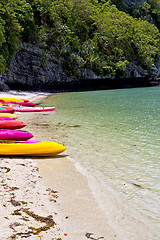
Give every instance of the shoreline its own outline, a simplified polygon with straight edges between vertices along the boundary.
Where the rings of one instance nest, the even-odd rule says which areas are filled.
[[[12,98],[20,98],[18,99],[22,98],[27,99],[32,102],[33,101],[35,101],[39,103],[42,99],[47,97],[48,96],[52,94],[52,93],[43,92],[29,91],[23,91],[9,90],[11,91],[3,92],[0,91],[0,97],[10,98],[14,97]]]
[[[61,239],[72,240],[98,239],[100,238],[114,240],[116,234],[112,227],[107,224],[107,219],[105,214],[100,208],[89,187],[87,178],[80,173],[76,168],[73,162],[69,158],[67,151],[54,157],[50,158],[39,158],[33,157],[38,167],[40,176],[41,176],[45,186],[50,189],[55,189],[58,193],[57,192],[58,197],[56,200],[58,205],[56,206],[59,217],[58,219],[59,225],[65,234],[65,236]],[[35,140],[49,140],[56,141],[54,136],[49,132],[47,121],[46,122],[47,115],[53,114],[54,117],[55,111],[51,112],[45,113],[34,113],[36,114],[29,113],[21,114],[20,118],[24,122],[26,116],[28,125],[27,131],[31,132],[34,136]],[[35,102],[39,103],[39,97]]]
[[[2,203],[12,202],[9,206],[5,207],[6,212],[2,211],[1,217],[6,219],[5,224],[0,228],[3,233],[3,239],[7,239],[12,236],[12,239],[19,239],[19,237],[26,237],[29,239],[42,239],[69,240],[102,239],[111,240],[115,239],[116,233],[108,223],[105,215],[98,205],[89,187],[87,179],[76,169],[65,153],[51,158],[43,158],[9,157],[0,158],[3,163],[3,169],[11,169],[7,174],[7,179],[11,179],[11,182],[5,182],[8,187],[7,191],[8,195],[3,199]],[[33,134],[35,139],[47,140],[51,140],[49,135],[45,136],[44,132],[49,134],[42,116],[48,113],[37,113],[33,115],[32,113],[15,113],[19,116],[18,119],[26,123],[28,125],[23,129]],[[40,231],[40,233],[36,235],[27,230],[30,226],[34,225],[34,231],[42,226],[35,227],[37,223],[31,214],[34,213],[38,218],[42,217],[52,216],[51,220],[56,222],[54,228],[50,228],[46,231]],[[3,97],[12,97],[26,98],[37,103],[50,94],[43,93],[34,93],[10,91],[12,92],[3,94]],[[29,216],[31,218],[26,220],[27,224],[24,225],[21,218],[25,219]],[[13,198],[10,198],[10,191],[15,188]],[[4,172],[1,177],[3,180],[6,179]],[[30,209],[28,213],[24,212],[28,207]],[[13,175],[8,175],[10,171]],[[14,217],[14,222],[12,219],[12,214]],[[23,175],[23,180],[22,182],[21,175]],[[11,187],[13,182],[15,186]],[[54,214],[50,214],[52,213],[54,208]]]
[[[107,215],[99,205],[97,200],[90,188],[87,177],[78,170],[70,158],[67,149],[64,153],[51,158],[26,158],[22,157],[14,158],[9,157],[1,158],[1,166],[0,170],[1,178],[1,194],[0,199],[1,203],[1,219],[4,224],[0,227],[1,233],[0,239],[9,239],[8,236],[13,236],[13,239],[21,239],[21,237],[25,237],[29,239],[60,240],[83,240],[91,239],[96,240],[100,239],[109,240],[140,240],[149,238],[151,234],[140,233],[136,228],[137,222],[133,223],[134,229],[127,228],[127,218],[123,223],[125,229],[118,229],[119,220],[117,215],[114,222],[110,222],[109,211]],[[50,113],[18,113],[19,119],[27,124],[24,130],[26,130],[33,134],[35,140],[54,140],[55,136],[50,133],[46,118],[48,114],[56,114],[54,112]],[[50,94],[45,93],[21,92],[11,91],[11,95],[4,93],[6,98],[10,96],[27,98],[37,104]],[[34,231],[31,233],[27,233],[30,228]],[[112,200],[109,196],[108,202]],[[45,218],[50,215],[50,219]],[[115,216],[118,213],[114,212]],[[28,212],[25,210],[29,208]],[[55,220],[56,225],[53,224]],[[48,220],[50,225],[48,226]]]

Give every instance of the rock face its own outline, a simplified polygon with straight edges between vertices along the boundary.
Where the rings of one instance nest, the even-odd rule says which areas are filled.
[[[67,77],[63,71],[58,61],[55,56],[52,56],[43,52],[43,47],[31,44],[25,43],[21,43],[19,46],[19,51],[16,53],[11,62],[10,67],[5,73],[5,74],[2,78],[4,83],[5,83],[12,88],[14,88],[22,90],[26,90],[30,89],[35,90],[39,89],[40,90],[44,90],[53,89],[59,85],[69,82],[72,80]]]
[[[10,90],[8,86],[4,83],[0,81],[0,91],[9,91]]]
[[[133,6],[137,6],[139,3],[144,4],[142,3],[147,2],[147,0],[122,0],[123,3],[128,6],[132,7]]]
[[[39,90],[46,91],[72,90],[91,89],[97,89],[116,88],[116,84],[119,87],[124,84],[124,80],[118,76],[116,78],[112,76],[98,76],[91,70],[84,69],[80,69],[81,78],[79,80],[75,77],[70,78],[64,73],[60,63],[56,57],[50,53],[45,53],[43,46],[39,45],[35,45],[27,43],[21,43],[19,46],[19,50],[13,58],[9,68],[2,77],[1,79],[3,83],[3,89],[7,89],[6,83],[10,89],[23,90],[31,90],[35,91]],[[136,63],[130,63],[127,67],[126,77],[122,77],[126,79],[125,82],[130,80],[127,79],[131,79],[135,78],[139,85],[141,78],[144,85],[144,77],[148,83],[148,77],[153,77],[157,76],[157,68],[153,67],[152,74],[142,68],[136,65]]]
[[[129,63],[127,67],[126,76],[124,77],[129,78],[142,78],[140,77],[144,78],[143,77],[155,78],[157,76],[158,72],[158,70],[155,65],[153,65],[150,71],[151,72],[149,72],[141,67],[136,65],[136,63],[134,62],[130,63]]]

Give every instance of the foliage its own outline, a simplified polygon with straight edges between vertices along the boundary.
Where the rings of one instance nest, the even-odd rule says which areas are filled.
[[[159,54],[160,49],[159,44],[160,35],[158,29],[152,24],[148,23],[148,16],[151,12],[158,15],[160,12],[160,0],[152,0],[140,7],[143,12],[143,18],[141,20],[128,14],[121,1],[113,0],[53,0],[0,0],[0,71],[4,71],[6,65],[9,64],[11,58],[16,51],[18,41],[39,41],[43,43],[47,50],[57,57],[62,65],[65,72],[69,75],[74,75],[79,77],[79,68],[85,68],[92,69],[95,73],[103,75],[111,74],[120,76],[125,74],[126,66],[129,62],[134,61],[145,68],[150,69],[152,65],[156,60]],[[154,4],[159,7],[153,8]],[[138,8],[137,13],[141,13]]]
[[[157,27],[160,29],[160,0],[150,0],[148,1],[151,7],[150,9],[150,13],[154,20]]]
[[[0,68],[3,73],[6,64],[9,64],[11,58],[14,54],[16,52],[18,39],[19,39],[19,35],[22,28],[18,21],[18,20],[16,16],[15,9],[17,6],[17,4],[18,0],[10,0],[6,1],[0,0],[0,36],[1,34],[2,38],[0,38],[0,57],[1,55],[0,62]]]
[[[1,49],[3,44],[5,41],[5,35],[4,26],[4,22],[2,18],[0,18],[0,49]],[[0,72],[4,72],[5,68],[5,60],[2,54],[0,54]]]

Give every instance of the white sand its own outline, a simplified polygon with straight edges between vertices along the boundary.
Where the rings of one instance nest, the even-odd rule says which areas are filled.
[[[0,213],[0,223],[1,221],[0,230],[0,240],[5,239],[19,239],[26,238],[35,240],[38,239],[56,239],[64,237],[64,232],[60,228],[57,223],[59,218],[56,208],[56,201],[57,195],[54,190],[50,188],[46,188],[39,174],[37,165],[35,160],[28,158],[18,157],[0,157]],[[36,101],[37,97],[39,99],[48,95],[46,93],[42,93],[20,92],[12,91],[7,93],[1,92],[0,97],[8,97],[25,98],[31,101]]]
[[[0,92],[0,97],[5,98],[14,98],[21,99],[25,98],[23,99],[28,99],[29,101],[34,102],[37,100],[40,101],[40,99],[41,99],[48,96],[49,95],[50,95],[49,93],[41,92],[35,92],[25,91],[27,92],[22,91],[18,91],[12,90],[13,91],[4,92]]]

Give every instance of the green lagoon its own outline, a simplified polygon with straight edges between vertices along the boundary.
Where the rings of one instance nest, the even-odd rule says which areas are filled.
[[[87,177],[91,189],[100,205],[105,211],[109,211],[113,207],[117,208],[117,214],[127,210],[127,214],[133,215],[142,221],[146,222],[153,232],[160,233],[160,87],[150,87],[148,88],[137,88],[97,91],[81,92],[57,93],[45,100],[42,105],[45,106],[55,106],[56,110],[54,114],[48,116],[48,121],[52,130],[53,139],[61,143],[64,143],[67,148],[67,154],[78,170]],[[113,201],[113,206],[109,205]]]

